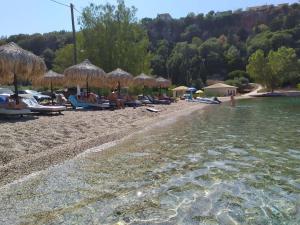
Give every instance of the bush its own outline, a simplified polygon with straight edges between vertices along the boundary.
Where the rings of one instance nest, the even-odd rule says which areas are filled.
[[[195,79],[197,80],[192,80],[191,85],[191,86],[196,88],[199,89],[203,88],[204,87],[204,83],[203,83],[202,79]]]
[[[297,89],[300,90],[300,83],[297,84]]]
[[[239,78],[243,77],[248,79],[249,80],[250,80],[250,76],[247,72],[240,70],[237,70],[233,71],[229,73],[228,74],[228,78],[231,79]]]
[[[238,87],[238,92],[243,93],[246,91],[244,90],[249,88],[249,82],[248,78],[244,77],[237,77],[235,78],[230,80],[226,80],[225,82],[226,84]]]

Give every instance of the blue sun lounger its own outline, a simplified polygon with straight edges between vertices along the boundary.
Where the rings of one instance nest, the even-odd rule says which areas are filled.
[[[69,99],[70,102],[74,109],[107,109],[112,108],[112,107],[109,102],[97,103],[93,103],[78,101],[77,97],[74,95],[70,95],[68,99]]]

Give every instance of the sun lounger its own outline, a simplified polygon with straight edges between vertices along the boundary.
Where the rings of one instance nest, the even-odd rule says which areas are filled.
[[[28,109],[13,109],[1,108],[0,106],[0,115],[18,115],[22,116],[27,114],[31,114],[31,111]]]
[[[31,112],[30,110],[25,108],[23,109],[7,108],[6,106],[7,98],[10,96],[5,95],[1,95],[0,98],[0,115],[18,115],[22,116],[27,114],[31,114]]]
[[[108,100],[108,102],[96,103],[91,103],[87,102],[79,101],[75,95],[70,95],[68,99],[69,99],[70,102],[74,109],[82,108],[85,109],[106,109],[113,108],[113,107]]]
[[[142,102],[138,100],[133,100],[129,101],[125,101],[125,106],[132,107],[138,107],[142,105]]]
[[[140,95],[139,94],[138,99],[141,103],[145,105],[148,104],[152,104],[152,103],[148,98],[147,96]]]
[[[56,113],[54,112],[60,113],[66,110],[66,107],[64,106],[51,106],[41,105],[34,99],[36,98],[23,98],[22,100],[28,107],[29,110],[33,112],[44,113]]]
[[[162,100],[155,98],[154,98],[150,96],[146,96],[151,102],[153,104],[168,104],[166,105],[171,104],[171,101],[166,99],[162,99]]]

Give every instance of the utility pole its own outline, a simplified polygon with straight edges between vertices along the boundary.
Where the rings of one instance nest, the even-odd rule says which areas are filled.
[[[76,39],[75,27],[74,18],[74,11],[73,13],[74,6],[71,2],[70,4],[71,14],[72,24],[73,40],[73,63],[74,65],[77,64],[77,54]]]

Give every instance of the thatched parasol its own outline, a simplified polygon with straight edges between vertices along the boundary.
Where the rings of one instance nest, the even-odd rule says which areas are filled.
[[[107,77],[108,81],[112,87],[114,87],[118,86],[118,91],[120,95],[120,93],[121,86],[127,86],[132,82],[133,78],[133,76],[129,73],[119,68],[117,68],[117,69],[107,74]]]
[[[188,87],[184,86],[179,86],[171,90],[176,91],[187,91],[188,89]]]
[[[94,65],[87,59],[82,62],[82,63],[72,66],[68,68],[64,71],[65,79],[67,85],[85,85],[86,83],[87,88],[87,92],[89,87],[89,83],[92,83],[94,87],[103,87],[106,79],[106,74],[103,69],[100,68]]]
[[[154,78],[143,73],[139,75],[134,78],[134,83],[137,85],[141,85],[149,87],[152,87],[156,85],[156,82]]]
[[[52,103],[53,105],[53,86],[58,85],[62,85],[64,82],[64,75],[57,73],[51,70],[50,70],[42,77],[40,77],[40,78],[33,81],[33,85],[36,86],[49,86],[50,84],[51,93]]]
[[[145,87],[154,87],[156,84],[156,80],[154,78],[143,73],[139,75],[134,78],[134,84],[137,85],[142,85],[143,87],[143,96],[144,94]]]
[[[178,92],[180,94],[178,95],[183,95],[188,89],[188,87],[184,86],[179,86],[177,87],[173,89],[172,88],[173,93],[173,97],[177,97]]]
[[[0,46],[0,78],[1,82],[6,83],[13,83],[15,87],[15,92],[16,104],[19,104],[18,93],[18,80],[32,80],[33,77],[37,77],[42,76],[45,72],[46,66],[43,60],[39,57],[28,51],[21,48],[15,43],[12,42],[7,44]]]
[[[167,87],[171,86],[171,81],[162,77],[158,77],[157,79],[156,77],[156,83],[160,90],[160,94],[161,92],[161,88],[169,88]]]
[[[157,79],[156,77],[156,82],[159,87],[163,88],[167,88],[171,86],[171,81],[166,79],[162,77],[158,77]]]

